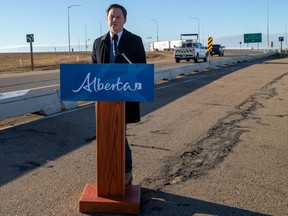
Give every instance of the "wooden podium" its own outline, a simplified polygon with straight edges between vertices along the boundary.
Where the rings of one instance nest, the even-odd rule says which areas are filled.
[[[96,108],[96,122],[97,164],[97,173],[96,184],[87,184],[80,199],[79,206],[80,212],[117,213],[128,214],[138,214],[140,209],[140,185],[130,185],[125,187],[125,108],[125,102],[98,102]]]
[[[96,183],[86,185],[79,201],[79,211],[85,213],[91,212],[104,213],[138,214],[140,209],[140,185],[134,185],[125,186],[125,132],[126,128],[125,117],[125,101],[144,101],[146,102],[154,100],[154,65],[148,64],[60,64],[60,93],[62,101],[101,101],[96,103],[96,134],[97,156]]]

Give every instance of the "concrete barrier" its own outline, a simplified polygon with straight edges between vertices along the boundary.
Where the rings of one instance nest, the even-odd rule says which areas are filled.
[[[76,108],[78,103],[73,101],[70,102],[66,101],[61,101],[60,97],[60,93],[59,89],[53,90],[37,93],[29,93],[29,89],[15,92],[2,93],[2,97],[0,97],[0,120],[27,114],[30,113],[39,112],[45,115],[50,115],[65,110]],[[194,64],[181,66],[177,66],[172,68],[167,68],[159,69],[155,71],[154,79],[155,83],[160,80],[171,80],[176,79],[177,76],[182,75],[188,75],[196,71],[200,72],[236,64],[239,63],[267,57],[276,54],[271,52],[270,52],[256,55],[250,55],[224,59]]]
[[[62,111],[63,110],[68,110],[73,109],[77,107],[78,103],[77,101],[62,101],[60,95],[60,91],[59,89],[55,91],[57,91],[59,101],[60,101]]]
[[[62,101],[60,98],[60,90],[50,90],[48,91],[29,94],[22,95],[22,90],[20,96],[18,96],[20,91],[10,92],[4,95],[3,99],[0,99],[0,120],[3,120],[9,118],[37,112],[44,115],[49,115],[57,113],[63,110],[67,110],[72,109],[77,107],[78,102],[72,101]],[[28,94],[29,89],[24,91]],[[12,97],[7,97],[9,95]]]
[[[50,91],[32,94],[25,95],[16,97],[12,97],[3,99],[0,100],[0,120],[1,120],[12,117],[23,115],[29,113],[39,112],[45,115],[48,115],[59,112],[61,110],[61,106],[59,98],[57,93],[56,90],[50,90]]]

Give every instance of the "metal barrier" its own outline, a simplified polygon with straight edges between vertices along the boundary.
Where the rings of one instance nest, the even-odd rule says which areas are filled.
[[[36,88],[12,92],[2,93],[0,97],[0,121],[8,118],[15,117],[31,113],[39,112],[45,115],[49,115],[61,112],[61,111],[66,110],[77,108],[78,104],[77,102],[66,102],[61,101],[60,97],[60,93],[59,89],[53,90],[37,93],[29,93]],[[177,76],[182,75],[188,75],[195,71],[201,72],[204,71],[214,69],[247,61],[264,58],[276,54],[273,52],[254,55],[240,56],[239,57],[229,58],[207,62],[181,66],[177,66],[172,68],[167,68],[159,69],[155,71],[154,80],[155,83],[160,80],[164,79],[169,80],[176,79]]]

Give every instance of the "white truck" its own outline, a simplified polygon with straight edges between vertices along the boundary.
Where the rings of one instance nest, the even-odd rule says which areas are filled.
[[[149,47],[149,51],[167,51],[174,50],[174,47],[180,46],[181,42],[181,40],[173,40],[169,41],[163,41],[155,42],[151,43]]]
[[[182,60],[191,61],[189,60],[193,59],[195,63],[198,63],[200,58],[201,59],[205,60],[203,61],[205,62],[209,61],[210,56],[208,51],[207,53],[207,48],[203,46],[200,42],[198,42],[198,34],[181,34],[181,42],[182,40],[181,46],[177,47],[175,47],[174,52],[174,58],[177,64],[178,63]],[[183,40],[184,35],[185,36],[197,36],[197,38],[195,39],[193,39]]]

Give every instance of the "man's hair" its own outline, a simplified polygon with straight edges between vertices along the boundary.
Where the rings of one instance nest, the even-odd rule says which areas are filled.
[[[124,15],[125,20],[127,15],[127,11],[122,5],[116,4],[112,4],[107,8],[106,13],[107,11],[107,17],[108,15],[110,10],[114,8],[118,8],[121,9]]]

